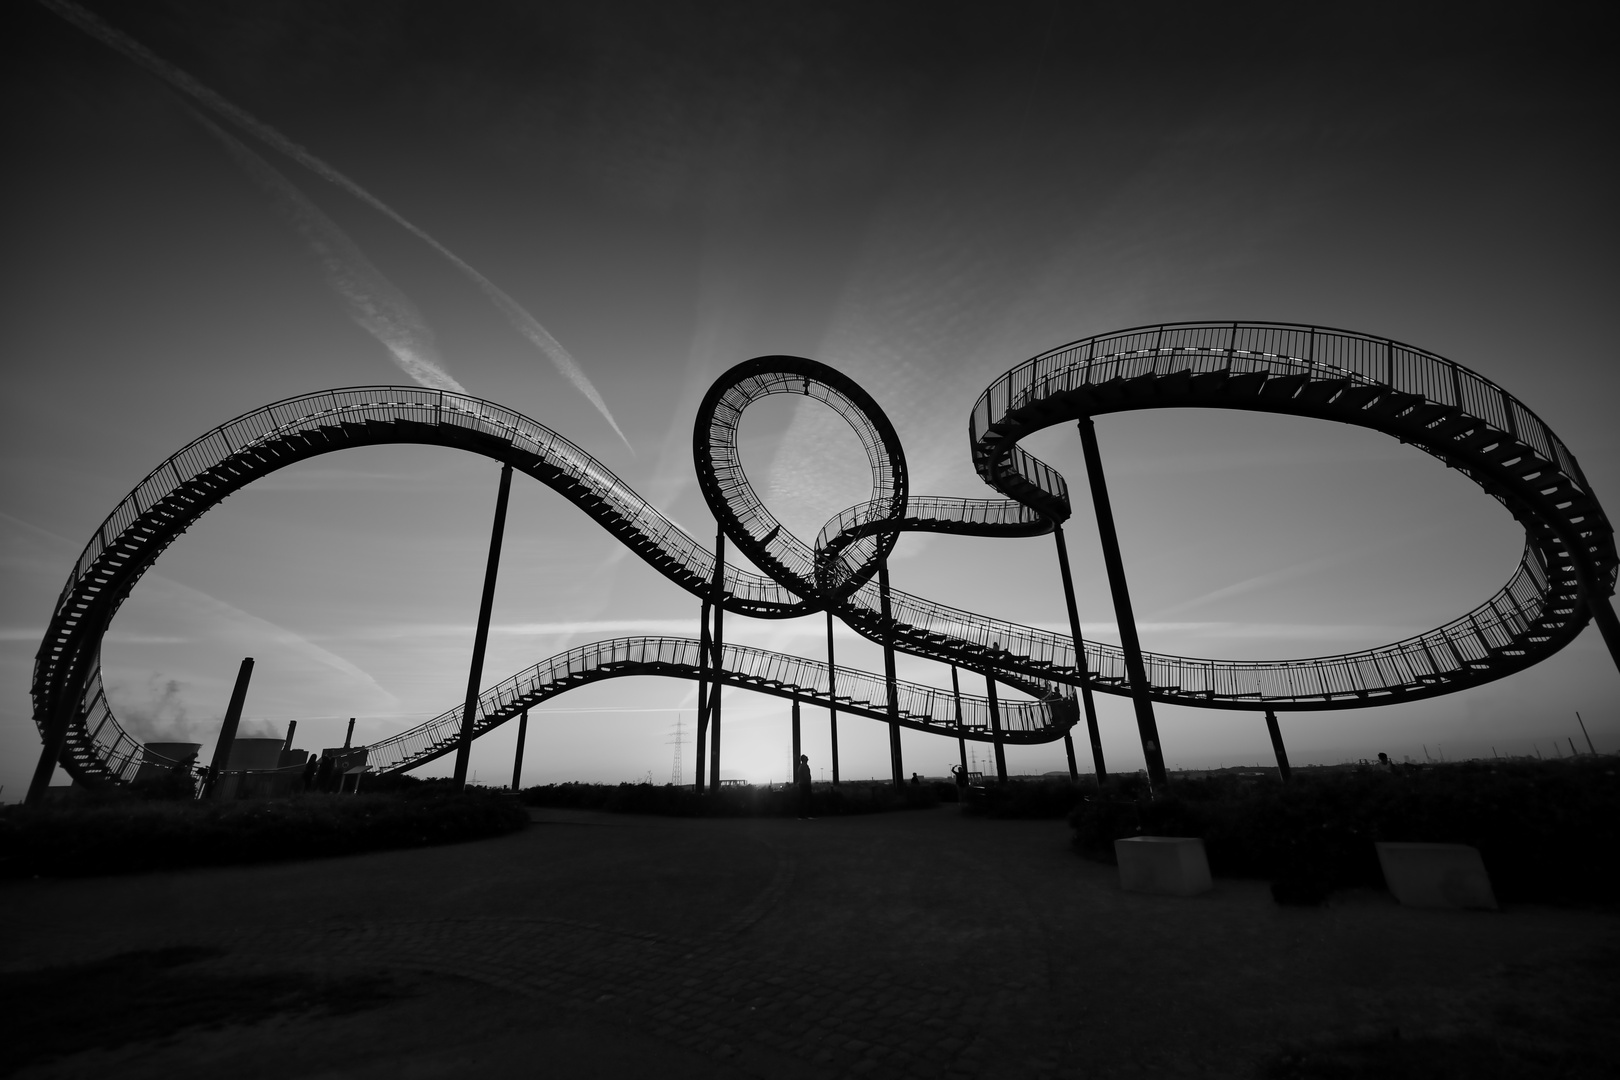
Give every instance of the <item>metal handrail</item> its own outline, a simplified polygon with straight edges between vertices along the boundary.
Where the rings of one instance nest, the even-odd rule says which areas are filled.
[[[1210,360],[1195,371],[1269,372],[1288,369],[1317,378],[1343,378],[1368,387],[1386,387],[1463,411],[1526,443],[1586,488],[1586,482],[1572,454],[1547,424],[1497,383],[1445,357],[1393,339],[1308,324],[1221,321],[1154,324],[1082,338],[1039,354],[1001,375],[979,396],[970,415],[969,439],[977,448],[996,417],[1002,417],[1031,400],[1118,378],[1186,370],[1188,359]]]

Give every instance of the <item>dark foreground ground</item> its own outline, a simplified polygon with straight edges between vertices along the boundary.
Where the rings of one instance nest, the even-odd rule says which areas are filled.
[[[577,1077],[1114,1076],[1605,1076],[1619,1059],[1620,912],[1519,906],[1488,914],[1402,909],[1382,892],[1346,892],[1322,909],[1278,908],[1264,882],[1220,881],[1208,896],[1181,900],[1120,893],[1114,869],[1075,857],[1063,822],[967,819],[942,809],[815,821],[644,818],[543,810],[525,832],[492,841],[307,862],[96,879],[23,881],[0,884],[0,1007],[13,1034],[0,1041],[0,1071],[26,1076],[494,1078],[551,1074]]]

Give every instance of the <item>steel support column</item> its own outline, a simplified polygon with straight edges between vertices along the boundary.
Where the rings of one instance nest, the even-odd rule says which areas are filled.
[[[701,607],[701,621],[699,642],[698,709],[697,731],[695,737],[695,760],[694,791],[700,795],[705,789],[705,776],[706,760],[705,753],[708,724],[708,669],[711,645],[709,628],[711,604],[709,598],[704,597]]]
[[[898,718],[898,694],[894,650],[889,577],[886,558],[879,560],[880,607],[883,630],[883,640],[891,762],[892,783],[897,791],[902,789],[904,781]]]
[[[211,796],[220,775],[228,766],[230,753],[238,728],[255,662],[251,656],[242,660],[216,744],[203,791],[203,799]]]
[[[1616,615],[1611,598],[1596,595],[1588,591],[1588,607],[1598,627],[1616,668],[1620,671],[1620,621]]]
[[[1285,782],[1289,781],[1291,777],[1291,771],[1276,714],[1273,710],[1267,709],[1265,715],[1267,726],[1277,763],[1280,779]]]
[[[951,671],[953,696],[955,707],[955,715],[957,724],[959,757],[962,772],[965,778],[968,772],[968,762],[959,683],[958,672],[955,664],[950,665]]]
[[[1106,774],[1098,724],[1076,601],[1069,558],[1062,526],[1058,524],[1053,528],[1075,656],[1075,670],[1080,683],[1080,692],[1093,758],[1094,770],[1099,786],[1105,781]],[[1078,772],[1071,738],[1066,732],[1065,745],[1068,755],[1072,779],[1078,780]]]
[[[526,731],[528,715],[528,709],[526,708],[521,712],[514,758],[513,778],[511,788],[513,792],[521,791],[521,775],[526,737]]]
[[[1150,781],[1156,787],[1167,782],[1163,756],[1138,636],[1124,572],[1121,553],[1092,419],[1088,416],[1081,419],[1077,425],[1080,436],[1105,564],[1109,580],[1142,745]]]
[[[725,549],[725,535],[717,531],[713,610],[713,655],[710,669],[713,683],[709,704],[711,711],[709,762],[711,790],[717,791],[720,785],[721,735],[723,675],[723,638]]]
[[[1007,773],[1002,736],[998,701],[994,679],[991,668],[987,668],[985,674],[988,702],[993,736],[994,750],[999,783],[1007,783]],[[992,648],[992,658],[999,650],[999,643]]]
[[[789,783],[796,779],[798,763],[802,753],[801,744],[801,723],[800,704],[798,698],[792,698],[791,720],[791,768],[789,774]]]
[[[827,639],[829,712],[831,747],[832,780],[833,786],[838,787],[840,778],[839,768],[836,679],[836,673],[833,638],[834,625],[832,612],[829,608],[826,614],[827,618]]]
[[[500,479],[479,612],[460,733],[457,746],[453,783],[454,790],[461,791],[465,787],[471,751],[477,704],[487,644],[489,622],[491,614],[506,519],[512,473],[511,465],[503,464]]]

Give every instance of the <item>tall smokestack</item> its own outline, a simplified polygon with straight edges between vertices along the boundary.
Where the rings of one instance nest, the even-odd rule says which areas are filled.
[[[349,720],[344,745],[344,749],[346,750],[351,748],[353,734],[355,723],[355,718],[351,717]]]
[[[216,780],[227,764],[245,702],[245,697],[254,667],[254,658],[248,657],[242,660],[236,681],[218,739],[209,772],[206,795],[211,793]]]
[[[283,748],[283,751],[291,751],[297,724],[297,720],[291,720],[288,724],[287,732]]]

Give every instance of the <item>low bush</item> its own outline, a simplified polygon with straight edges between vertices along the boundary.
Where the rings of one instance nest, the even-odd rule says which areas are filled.
[[[327,856],[446,843],[497,836],[525,827],[527,812],[507,793],[473,789],[458,795],[430,784],[401,793],[309,794],[291,798],[219,802],[159,800],[103,796],[34,808],[15,806],[0,812],[0,877],[98,875]]]
[[[1005,819],[1048,819],[1065,817],[1077,807],[1087,793],[1096,791],[1095,784],[1077,783],[1066,780],[1012,780],[1005,784],[989,784],[983,787],[969,788],[966,812],[970,814]]]
[[[1141,777],[1118,778],[1083,801],[1070,817],[1076,850],[1089,857],[1112,863],[1114,840],[1136,835],[1201,836],[1215,876],[1270,878],[1280,902],[1316,902],[1333,888],[1384,885],[1373,843],[1383,841],[1461,842],[1478,848],[1499,900],[1562,903],[1609,903],[1620,899],[1620,869],[1609,853],[1620,849],[1620,783],[1613,758],[1548,763],[1463,763],[1391,772],[1358,771],[1320,775],[1297,773],[1291,783],[1223,777],[1176,781],[1153,799]]]
[[[797,790],[787,786],[728,786],[701,795],[686,786],[623,783],[618,785],[565,783],[527,788],[520,794],[524,803],[532,806],[674,816],[749,817],[797,817],[800,812]],[[846,783],[837,787],[814,785],[810,811],[813,816],[825,817],[933,807],[941,801],[935,784],[907,785],[899,795],[887,783]]]

